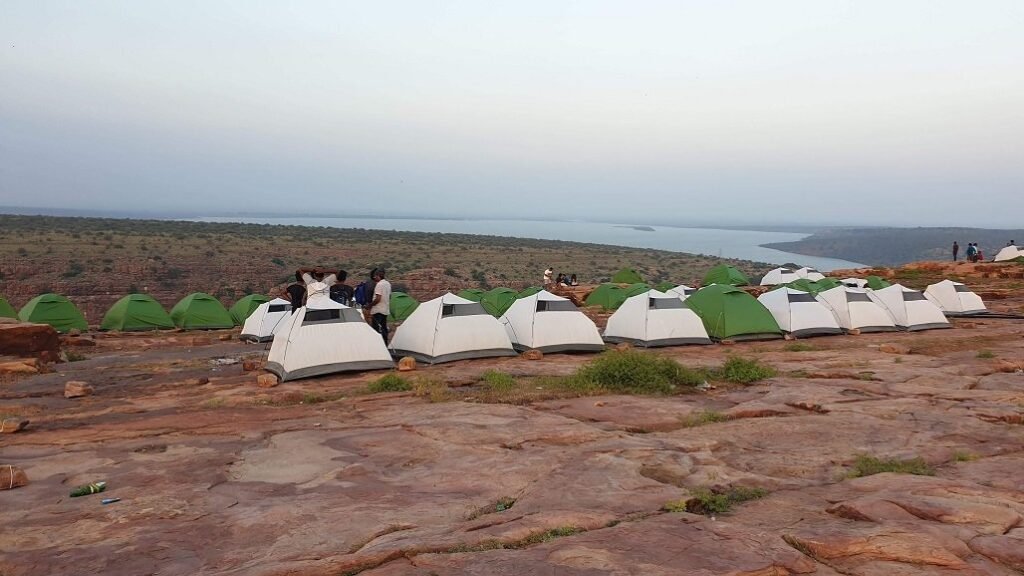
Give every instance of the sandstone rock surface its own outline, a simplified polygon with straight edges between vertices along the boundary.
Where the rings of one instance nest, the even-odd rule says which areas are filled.
[[[92,386],[83,381],[69,381],[65,384],[64,393],[64,398],[75,398],[87,396],[93,394],[94,390]]]
[[[36,357],[43,353],[47,353],[53,358],[58,357],[60,350],[60,336],[50,325],[25,323],[2,323],[0,327],[0,355],[7,355],[23,357]]]

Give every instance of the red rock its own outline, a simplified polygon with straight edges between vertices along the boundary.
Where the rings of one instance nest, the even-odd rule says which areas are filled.
[[[28,477],[22,469],[16,466],[0,464],[0,490],[6,490],[23,486],[29,483]]]
[[[242,368],[244,372],[251,372],[256,370],[260,368],[260,362],[256,360],[248,359],[242,361]]]
[[[414,358],[407,356],[399,360],[397,368],[399,372],[413,371],[417,369],[417,364]]]
[[[222,334],[218,336],[218,340],[223,341],[230,341],[232,338],[232,334],[228,333],[229,334]]]
[[[720,344],[724,346],[733,346],[737,343],[733,340],[729,339],[724,339],[720,341]]]
[[[996,363],[996,371],[1004,373],[1012,373],[1022,370],[1021,364],[1006,360],[1001,360]]]
[[[540,350],[532,349],[528,350],[521,354],[521,357],[528,360],[539,360],[543,358],[543,354]]]
[[[203,346],[212,344],[212,339],[208,337],[202,336],[194,336],[190,341],[192,346]]]
[[[0,355],[8,355],[24,357],[36,357],[46,352],[53,357],[57,357],[60,352],[60,339],[58,334],[50,325],[25,323],[6,323],[0,325]]]
[[[66,336],[61,339],[61,344],[65,346],[78,347],[89,347],[96,346],[96,343],[94,339],[86,337],[74,337]]]
[[[980,536],[969,541],[968,545],[974,551],[990,558],[1018,572],[1024,572],[1024,539],[1015,538],[1003,535],[992,535],[990,536]]]
[[[186,384],[195,386],[209,384],[209,378],[204,376],[204,377],[193,378],[186,381]]]
[[[861,334],[861,331],[858,329],[851,329],[847,331],[847,334],[850,335],[856,336]]]
[[[277,377],[273,374],[267,373],[262,373],[257,376],[257,385],[261,388],[270,388],[278,386],[278,381]]]
[[[93,394],[94,390],[88,383],[81,381],[68,381],[66,384],[64,394],[65,398],[74,398],[86,396]]]
[[[39,372],[38,365],[33,358],[29,360],[5,362],[0,363],[0,373],[21,374],[34,374]]]
[[[0,433],[10,434],[18,432],[28,426],[29,422],[28,420],[23,420],[19,418],[6,418],[0,421]]]
[[[910,354],[910,348],[904,345],[896,344],[886,343],[879,346],[879,351],[884,353],[893,354]]]

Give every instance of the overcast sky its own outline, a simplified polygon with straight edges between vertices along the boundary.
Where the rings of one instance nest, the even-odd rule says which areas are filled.
[[[2,0],[0,18],[0,205],[195,212],[303,212],[470,216],[533,216],[662,222],[1020,226],[1024,202],[1024,0],[689,1],[341,2]]]

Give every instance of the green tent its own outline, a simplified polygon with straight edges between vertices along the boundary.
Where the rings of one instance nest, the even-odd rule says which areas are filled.
[[[661,292],[666,292],[676,287],[677,284],[667,281],[662,281],[654,286],[654,290],[655,289]]]
[[[67,332],[72,329],[87,330],[88,326],[83,314],[66,297],[56,294],[48,293],[35,297],[19,310],[18,317],[21,321],[48,324],[59,332]]]
[[[608,310],[613,310],[618,308],[624,302],[626,298],[625,294],[626,290],[617,284],[605,283],[600,285],[587,296],[585,303],[588,306],[601,306]]]
[[[816,294],[836,287],[843,286],[843,284],[838,280],[831,277],[827,277],[822,279],[815,282],[815,291],[812,293]]]
[[[891,284],[887,281],[878,276],[873,275],[866,277],[867,287],[873,290],[877,290],[885,288],[890,286]]]
[[[7,300],[1,297],[0,298],[0,317],[17,318],[17,313]]]
[[[627,298],[647,292],[651,289],[649,285],[641,282],[632,284],[624,289],[623,303]]]
[[[229,313],[235,325],[242,325],[247,318],[254,312],[257,307],[264,303],[269,302],[269,298],[263,295],[251,294],[240,299],[230,308]]]
[[[458,296],[474,302],[480,302],[485,292],[483,289],[469,288],[471,289],[463,289],[457,293]]]
[[[696,291],[684,303],[700,317],[709,335],[715,340],[730,339],[744,340],[757,339],[782,338],[782,333],[772,314],[755,298],[738,288],[729,285],[713,284]]]
[[[150,296],[143,294],[131,294],[120,299],[107,311],[100,326],[100,330],[139,331],[165,329],[173,329],[175,326],[171,318],[160,304]]]
[[[516,295],[517,299],[527,297],[537,293],[543,290],[543,288],[536,286],[530,286],[521,291]]]
[[[481,299],[480,303],[485,310],[494,317],[501,317],[510,306],[514,303],[519,293],[509,288],[499,287],[486,292]]]
[[[217,329],[232,328],[234,323],[229,313],[219,301],[208,294],[202,293],[194,293],[185,297],[172,308],[170,315],[177,327],[187,329]]]
[[[624,268],[617,272],[612,277],[610,282],[614,283],[635,284],[644,282],[642,278],[634,269]]]
[[[703,285],[718,284],[726,284],[736,286],[742,286],[749,285],[749,280],[742,272],[731,266],[723,264],[711,268],[703,279]]]
[[[815,282],[805,278],[801,278],[785,284],[777,285],[774,289],[785,287],[810,293],[813,293],[815,289]]]
[[[404,292],[392,292],[389,306],[390,310],[389,319],[394,322],[398,322],[403,321],[409,317],[416,309],[420,303]]]

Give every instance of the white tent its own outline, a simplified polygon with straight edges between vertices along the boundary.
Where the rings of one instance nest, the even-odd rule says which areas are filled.
[[[683,301],[698,290],[697,289],[686,285],[680,285],[671,289],[666,292],[668,294],[675,294],[679,296]]]
[[[537,349],[543,352],[576,351],[600,351],[604,349],[604,343],[594,323],[569,300],[543,290],[533,295],[518,299],[505,313],[500,319],[504,326],[515,350]]]
[[[769,271],[762,278],[759,285],[766,286],[784,284],[794,281],[802,277],[793,269],[785,267],[780,267]]]
[[[1003,248],[998,252],[994,258],[994,261],[1008,261],[1024,255],[1024,251],[1022,251],[1016,246],[1011,245]]]
[[[927,287],[924,294],[927,299],[936,305],[947,315],[966,315],[982,313],[986,311],[986,307],[981,298],[962,283],[954,282],[947,279]]]
[[[316,308],[301,307],[283,321],[275,335],[269,354],[266,369],[275,374],[283,381],[345,371],[355,371],[392,368],[394,364],[381,336],[368,325],[358,310],[324,299],[326,302],[317,301]]]
[[[807,267],[797,269],[796,274],[801,278],[805,278],[811,281],[817,281],[826,277],[823,274],[817,270],[813,268]]]
[[[863,332],[893,331],[897,329],[893,320],[888,311],[870,298],[864,289],[839,286],[818,293],[815,298],[830,309],[838,322],[839,326],[845,330],[851,330],[856,329]]]
[[[843,333],[830,309],[817,300],[809,293],[786,287],[782,287],[762,294],[756,299],[769,310],[782,330],[796,336],[810,336]]]
[[[844,286],[854,288],[859,288],[864,289],[867,285],[867,280],[858,278],[850,278],[842,279],[841,282]]]
[[[273,339],[275,329],[291,315],[291,305],[289,301],[280,298],[276,298],[259,306],[245,319],[239,339],[260,342],[265,342]]]
[[[499,356],[512,356],[516,354],[501,322],[486,312],[481,304],[449,293],[442,296],[420,304],[412,314],[401,324],[391,342],[392,353],[397,356],[410,356],[419,361],[431,364],[471,358],[479,358]]]
[[[885,308],[893,319],[896,326],[910,331],[951,327],[941,310],[924,296],[921,292],[907,288],[899,284],[894,284],[883,289],[875,290],[868,290],[867,293],[871,299]]]
[[[603,339],[609,342],[627,342],[646,347],[679,345],[684,344],[710,344],[711,341],[701,320],[694,311],[685,306],[681,297],[674,292],[665,293],[655,290],[650,291],[628,298],[608,320]]]

